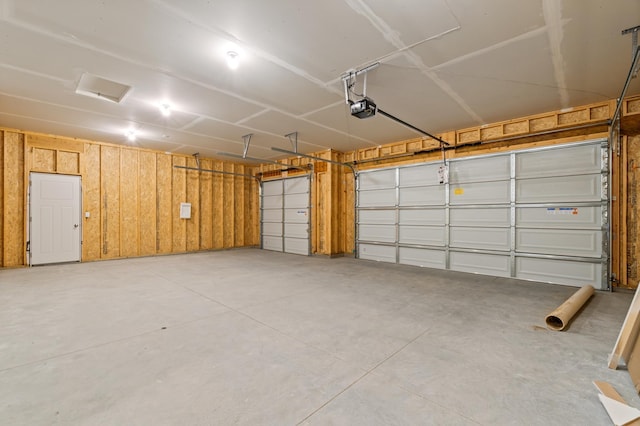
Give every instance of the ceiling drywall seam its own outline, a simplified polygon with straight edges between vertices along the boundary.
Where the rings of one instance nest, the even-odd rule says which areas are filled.
[[[443,80],[423,62],[421,58],[413,52],[406,50],[406,46],[400,38],[397,32],[390,27],[387,23],[375,14],[372,9],[361,0],[346,0],[347,4],[357,13],[367,18],[372,25],[382,34],[384,38],[397,48],[403,50],[407,59],[426,76],[432,80],[444,92],[450,97],[473,119],[481,125],[484,121],[464,100],[448,83]]]
[[[542,0],[543,17],[546,25],[549,40],[551,57],[553,65],[555,78],[559,92],[562,108],[568,108],[570,105],[569,93],[567,89],[566,79],[561,48],[563,33],[562,24],[561,3],[556,0]]]
[[[238,40],[235,36],[220,29],[195,20],[194,17],[189,15],[181,9],[168,4],[162,0],[148,0],[151,2],[190,23],[227,40],[232,41],[245,48],[255,55],[275,64],[288,71],[299,76],[320,87],[342,96],[342,90],[328,86],[325,82],[315,77],[303,70],[289,63],[266,51],[245,44],[242,40]]]
[[[311,124],[328,129],[347,137],[357,139],[367,143],[375,145],[370,140],[356,136],[337,130],[298,116],[289,112],[280,109],[271,105],[264,104],[258,101],[241,96],[236,93],[221,89],[215,86],[196,80],[176,74],[131,58],[116,54],[109,51],[97,48],[97,47],[74,38],[63,37],[58,34],[45,30],[14,18],[10,21],[6,21],[15,26],[49,37],[53,38],[64,43],[72,44],[90,51],[104,55],[149,70],[154,71],[179,80],[193,84],[196,86],[212,90],[260,107],[277,112],[290,117],[303,120]],[[209,119],[231,125],[236,124],[211,117],[204,116]],[[156,124],[137,121],[128,120],[143,125],[155,127]],[[219,139],[235,143],[242,143],[235,140],[220,138]],[[185,133],[201,136],[211,136],[190,132]],[[324,146],[306,142],[307,144],[324,148]],[[114,116],[108,116],[120,120],[126,120],[120,117]],[[185,111],[201,117],[204,115]],[[82,109],[76,109],[80,111],[95,113]],[[50,76],[44,76],[47,78],[54,78]],[[27,99],[33,101],[40,102],[33,99]],[[273,134],[273,136],[282,136],[278,135]]]
[[[450,60],[431,67],[433,71],[439,70],[459,63],[504,47],[514,43],[534,38],[548,31],[546,27],[540,27],[519,35],[510,39],[479,49],[467,54],[454,58]]]

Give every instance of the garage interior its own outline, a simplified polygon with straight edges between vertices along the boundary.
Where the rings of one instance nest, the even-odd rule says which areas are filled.
[[[286,1],[211,2],[162,0],[125,3],[0,0],[0,349],[0,424],[612,424],[611,413],[592,382],[610,382],[631,407],[640,407],[635,374],[635,325],[620,369],[611,360],[633,316],[640,270],[636,195],[640,154],[639,3],[628,1],[410,1],[401,7],[374,0],[351,0],[314,4]],[[586,285],[596,290],[563,332],[551,331],[544,317]]]

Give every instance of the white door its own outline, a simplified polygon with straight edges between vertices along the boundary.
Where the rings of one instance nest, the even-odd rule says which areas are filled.
[[[81,176],[76,176],[36,173],[31,173],[30,184],[29,204],[30,222],[29,230],[30,248],[30,265],[36,265],[65,262],[75,262],[81,260]]]

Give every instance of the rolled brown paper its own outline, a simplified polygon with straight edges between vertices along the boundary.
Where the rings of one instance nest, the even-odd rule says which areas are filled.
[[[562,331],[568,324],[571,319],[594,293],[594,288],[590,285],[586,285],[581,288],[568,299],[545,318],[546,324],[549,329],[557,331]]]

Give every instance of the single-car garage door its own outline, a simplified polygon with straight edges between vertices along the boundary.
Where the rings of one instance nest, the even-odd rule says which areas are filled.
[[[306,176],[266,181],[262,183],[261,212],[261,243],[263,249],[303,255],[310,255],[310,235],[309,231],[310,217],[310,175]]]
[[[542,281],[577,286],[589,284],[604,290],[608,285],[608,211],[607,176],[608,164],[606,139],[582,143],[453,160],[449,161],[449,183],[438,184],[438,169],[442,163],[431,163],[359,172],[357,196],[357,254],[359,258],[412,265]]]

